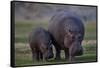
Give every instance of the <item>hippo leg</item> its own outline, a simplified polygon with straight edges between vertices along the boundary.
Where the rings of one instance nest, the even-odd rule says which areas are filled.
[[[55,47],[56,51],[56,55],[55,59],[58,60],[60,60],[61,59],[60,54],[61,50],[60,52],[60,48]]]
[[[36,51],[36,60],[39,61],[40,59],[39,51]]]
[[[67,60],[69,57],[69,48],[65,48],[64,50],[65,54],[65,59]]]
[[[30,45],[32,52],[32,57],[33,61],[36,61],[37,53],[36,54],[36,50],[33,46],[32,48],[32,44],[30,44]]]
[[[37,53],[34,51],[32,51],[32,56],[34,63],[36,61],[37,57]]]

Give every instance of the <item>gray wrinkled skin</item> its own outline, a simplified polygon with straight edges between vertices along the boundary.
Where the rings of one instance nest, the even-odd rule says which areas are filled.
[[[48,32],[49,31],[47,31],[44,29],[40,27],[37,28],[33,30],[32,31],[29,36],[29,41],[30,47],[32,51],[32,56],[33,54],[32,58],[33,56],[33,61],[36,60],[37,61],[42,60],[46,60],[53,57],[52,47],[51,43],[52,44],[51,38]]]
[[[83,53],[83,49],[81,44],[84,37],[84,27],[83,23],[79,17],[75,14],[70,12],[62,11],[61,12],[57,12],[51,19],[49,23],[48,31],[50,32],[52,40],[56,50],[56,55],[55,59],[59,60],[60,59],[61,59],[60,55],[60,51],[63,49],[65,53],[65,58],[70,60],[68,61],[70,62],[74,61],[74,57],[77,56],[82,55]]]

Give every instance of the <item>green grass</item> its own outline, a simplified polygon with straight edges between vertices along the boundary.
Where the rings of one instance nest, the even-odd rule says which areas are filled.
[[[31,50],[28,44],[18,43],[20,44],[16,43],[15,46],[15,55],[16,57],[15,58],[16,66],[30,65],[36,65],[47,64],[51,64],[64,63],[68,63],[68,60],[65,60],[64,57],[64,53],[65,52],[61,51],[61,55],[62,59],[59,61],[55,61],[57,60],[52,59],[47,62],[39,61],[41,62],[34,62],[32,61],[32,57]],[[78,56],[76,57],[76,61],[74,62],[85,62],[96,61],[96,44],[91,45],[89,44],[87,45],[83,45],[84,50],[84,54],[82,56]],[[53,48],[53,50],[55,54],[55,50]]]
[[[32,30],[33,29],[37,27],[42,27],[46,29],[47,29],[48,23],[46,22],[16,22],[15,25],[15,42],[21,42],[25,43],[29,41],[27,41],[29,34]]]
[[[47,62],[43,62],[43,61],[33,63],[32,58],[32,56],[30,48],[28,44],[28,38],[29,34],[31,31],[33,29],[39,26],[44,28],[47,29],[48,25],[48,23],[46,22],[40,22],[42,21],[38,22],[30,22],[26,21],[28,22],[16,22],[15,25],[15,64],[16,66],[31,65],[35,65],[50,64],[64,63],[68,63],[68,61],[64,59],[64,53],[65,52],[61,51],[61,55],[62,59],[59,61],[55,61],[57,60],[51,59],[51,60]],[[87,44],[84,43],[82,44],[84,49],[84,54],[82,56],[78,56],[76,57],[76,61],[74,62],[85,62],[96,61],[96,53],[97,43],[95,42],[94,44],[93,42],[89,43],[86,42]],[[86,23],[85,26],[85,34],[84,41],[89,41],[93,40],[96,41],[96,27],[96,23]],[[55,54],[55,50],[53,50],[54,52]]]
[[[90,23],[86,23],[85,26],[85,35],[84,39],[87,40],[96,40],[96,34],[97,36],[96,32],[97,34],[96,29],[97,28],[96,23],[92,22]]]
[[[41,61],[38,62],[38,61],[33,62],[32,59],[29,59],[29,57],[25,59],[25,56],[24,59],[16,59],[17,61],[16,61],[16,66],[24,66],[24,65],[62,64],[62,63],[68,63],[68,60],[62,59],[58,61],[57,60]],[[77,61],[75,61],[75,63],[79,63],[79,62],[92,62],[92,61],[96,61],[96,58],[95,55],[90,54],[90,55],[85,55],[80,57],[76,57],[76,59]],[[31,57],[30,58],[31,58]]]
[[[25,43],[29,41],[27,41],[29,33],[33,30],[31,29],[33,29],[39,26],[44,28],[47,29],[48,25],[48,23],[46,22],[16,22],[15,25],[15,42],[21,42]],[[85,26],[85,35],[84,40],[96,40],[96,23],[86,23]]]

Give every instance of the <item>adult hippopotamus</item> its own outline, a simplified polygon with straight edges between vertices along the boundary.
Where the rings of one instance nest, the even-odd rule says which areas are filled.
[[[51,38],[48,31],[47,31],[41,27],[37,27],[39,28],[35,28],[34,31],[33,29],[29,36],[29,41],[30,47],[32,51],[32,54],[33,60],[38,60],[36,61],[42,60],[46,60],[53,57],[52,44],[51,46],[52,43]]]
[[[56,55],[55,59],[59,60],[61,58],[60,55],[60,51],[63,49],[65,53],[65,57],[67,60],[68,58],[71,63],[74,59],[76,55],[77,56],[84,54],[83,53],[83,49],[81,44],[84,37],[84,25],[82,21],[79,17],[79,16],[71,12],[63,11],[59,11],[61,12],[57,12],[51,19],[49,23],[48,31],[50,32],[52,38],[53,44],[55,47],[56,51]]]

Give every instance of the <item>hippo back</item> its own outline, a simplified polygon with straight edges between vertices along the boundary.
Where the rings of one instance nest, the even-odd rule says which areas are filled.
[[[63,45],[64,43],[64,38],[66,34],[66,32],[67,34],[69,30],[77,34],[78,34],[78,33],[82,35],[82,39],[83,41],[84,33],[84,26],[80,18],[78,18],[80,17],[75,14],[70,12],[63,11],[61,12],[57,12],[51,19],[49,23],[48,31],[50,32],[53,38],[53,40],[55,40],[58,44]]]
[[[44,29],[40,27],[33,29],[29,36],[29,42],[31,43],[32,41],[32,43],[36,42],[41,43],[39,42],[45,43],[49,43],[51,39],[49,34],[48,31],[47,31]]]

